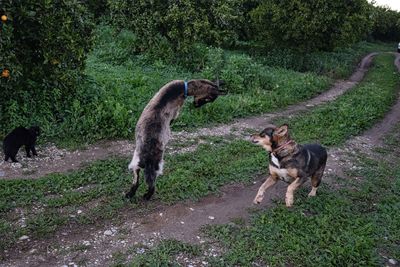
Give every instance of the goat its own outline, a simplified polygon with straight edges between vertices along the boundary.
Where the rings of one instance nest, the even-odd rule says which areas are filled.
[[[163,155],[171,134],[170,126],[171,122],[177,118],[187,96],[194,96],[194,107],[198,108],[207,103],[213,102],[220,95],[227,94],[219,88],[220,80],[216,83],[205,79],[187,81],[175,80],[168,83],[162,87],[150,101],[144,109],[137,123],[135,131],[135,140],[136,142],[134,154],[128,168],[133,172],[133,181],[130,191],[126,193],[126,198],[132,198],[135,194],[139,186],[139,178],[140,170],[144,168],[144,174],[145,180],[148,186],[148,192],[142,197],[146,200],[149,200],[155,192],[155,182],[157,177],[163,173]]]

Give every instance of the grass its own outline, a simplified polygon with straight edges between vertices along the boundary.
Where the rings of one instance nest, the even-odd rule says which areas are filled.
[[[231,51],[200,45],[196,54],[201,57],[195,70],[186,69],[182,66],[166,64],[161,61],[150,60],[143,54],[134,54],[130,45],[137,39],[130,31],[117,31],[110,26],[98,25],[95,35],[95,46],[88,56],[85,73],[87,78],[78,91],[77,95],[68,107],[56,118],[58,122],[35,119],[43,128],[42,140],[53,141],[59,145],[73,147],[103,139],[132,138],[136,122],[146,104],[160,87],[171,80],[178,79],[206,78],[213,79],[217,77],[226,81],[226,88],[229,92],[228,96],[221,97],[214,103],[198,109],[193,108],[189,100],[184,107],[180,117],[174,124],[174,129],[189,129],[219,123],[227,123],[236,118],[263,113],[308,99],[328,89],[333,78],[349,76],[362,55],[372,50],[388,50],[388,45],[361,43],[349,49],[343,49],[330,53],[321,53],[309,55],[309,59],[299,59],[299,55],[293,55],[284,51],[276,51],[265,56],[250,57],[246,51]],[[280,65],[276,63],[287,61],[300,62],[309,68],[297,68],[286,64]]]
[[[350,76],[353,71],[355,66],[365,54],[378,51],[386,51],[393,52],[394,50],[395,44],[381,43],[375,43],[361,42],[359,43],[347,48],[339,48],[332,52],[316,52],[308,54],[301,54],[288,50],[277,50],[269,51],[265,54],[264,50],[261,52],[261,61],[270,66],[277,67],[282,67],[284,68],[302,72],[312,72],[320,75],[324,75],[336,79],[342,79]],[[256,55],[260,53],[255,53]]]
[[[123,208],[143,209],[143,204],[130,203],[123,198],[123,193],[129,189],[131,178],[127,171],[128,159],[110,159],[94,163],[85,169],[65,174],[52,174],[37,180],[0,180],[0,193],[2,197],[0,203],[0,235],[4,238],[0,239],[0,248],[5,248],[14,243],[17,238],[23,235],[27,235],[34,238],[46,236],[64,225],[71,224],[80,225],[113,218],[118,219],[119,211]],[[217,191],[222,185],[234,182],[248,182],[264,168],[265,155],[254,146],[245,141],[240,141],[230,144],[221,139],[213,139],[214,145],[205,144],[199,146],[197,150],[193,152],[166,157],[167,165],[163,177],[158,180],[156,197],[153,203],[174,203],[183,199],[197,199]],[[19,224],[20,212],[26,219],[25,225]],[[139,188],[138,196],[144,195],[145,185]],[[82,210],[82,214],[77,214],[77,210]]]
[[[254,59],[243,53],[225,51],[215,48],[207,48],[204,53],[205,61],[201,71],[193,72],[178,66],[167,65],[162,62],[148,62],[144,55],[132,55],[129,51],[129,41],[133,38],[132,33],[125,31],[117,33],[109,26],[100,26],[97,33],[97,41],[95,47],[88,57],[85,73],[89,80],[84,83],[78,95],[65,115],[64,121],[59,128],[55,128],[51,125],[47,125],[44,132],[50,134],[48,138],[65,143],[93,142],[100,139],[109,138],[132,138],[136,122],[145,106],[155,93],[166,83],[175,79],[215,78],[218,73],[220,78],[225,80],[229,95],[220,98],[211,105],[207,105],[199,109],[195,109],[190,98],[184,107],[180,117],[174,122],[173,129],[185,129],[232,121],[235,118],[266,112],[308,99],[329,88],[332,79],[311,73],[301,73],[280,68],[274,68],[258,63]]]
[[[181,258],[191,257],[195,257],[199,256],[201,251],[199,247],[194,245],[182,243],[175,240],[164,240],[158,245],[156,249],[150,251],[149,253],[138,255],[135,258],[135,262],[129,265],[133,267],[136,266],[179,266],[186,265],[183,259],[179,262],[176,258],[179,256],[185,256]],[[120,266],[125,266],[124,261],[123,255],[120,262],[116,261],[113,266],[115,267]]]
[[[189,262],[204,261],[211,266],[380,266],[387,265],[389,259],[400,260],[400,172],[399,147],[392,144],[400,144],[400,123],[393,132],[388,136],[386,145],[377,149],[383,153],[379,158],[360,154],[353,154],[353,164],[359,168],[346,169],[347,178],[332,177],[334,183],[340,183],[340,188],[323,184],[316,198],[307,198],[307,192],[304,188],[297,191],[295,206],[290,209],[285,207],[283,201],[279,201],[275,207],[255,213],[247,225],[238,219],[229,224],[208,226],[203,230],[210,240],[196,249],[196,253],[187,255]],[[175,240],[171,245],[168,241],[133,259],[127,266],[141,266],[159,262],[163,265],[176,266],[180,265],[175,248],[189,245]],[[119,259],[119,266],[125,266],[126,255]],[[207,257],[209,250],[217,251],[217,254]]]
[[[0,180],[0,218],[0,235],[4,238],[0,239],[0,248],[4,249],[14,243],[16,239],[22,235],[28,235],[34,238],[46,236],[67,224],[80,225],[112,218],[118,219],[121,209],[141,209],[142,205],[126,202],[122,196],[129,186],[131,178],[126,169],[129,160],[115,158],[96,162],[81,170],[63,174],[52,174],[36,180]],[[213,144],[202,144],[193,152],[166,157],[166,163],[165,175],[158,180],[156,197],[153,203],[172,203],[185,199],[197,199],[210,193],[217,192],[222,185],[235,182],[248,182],[265,170],[266,162],[265,152],[248,142],[239,140],[234,141],[223,138],[212,138]],[[392,102],[397,84],[393,82],[398,79],[398,74],[393,73],[393,69],[385,64],[391,65],[390,57],[384,55],[377,58],[375,66],[367,75],[366,80],[351,92],[342,97],[336,102],[327,104],[325,108],[346,102],[351,104],[341,104],[343,114],[353,113],[353,107],[363,105],[364,101],[368,100],[369,105],[379,106],[372,100],[377,97],[381,102],[379,112],[372,113],[376,117],[371,118],[371,114],[367,113],[368,122],[372,123],[381,117]],[[334,142],[343,142],[344,138],[337,139],[335,133],[342,129],[341,123],[337,123],[326,132],[326,128],[309,125],[308,129],[315,127],[313,133],[323,136]],[[298,142],[308,141],[307,136],[298,134],[308,132],[301,126],[308,122],[309,116],[316,116],[317,112],[313,112],[297,119],[301,124],[292,124],[292,130],[297,133]],[[356,122],[367,120],[362,113],[357,113]],[[355,127],[346,133],[350,135],[359,133],[359,128]],[[25,224],[20,223],[21,212],[25,218]],[[139,191],[139,195],[144,193],[146,187],[142,186]],[[82,214],[77,214],[77,210],[82,210]],[[385,81],[381,81],[381,77],[385,77]],[[378,81],[382,86],[377,87]],[[325,109],[316,109],[320,111]]]
[[[333,145],[342,143],[352,136],[359,134],[366,130],[384,116],[394,102],[396,98],[399,86],[400,76],[393,64],[393,56],[388,54],[384,54],[376,57],[374,61],[374,67],[360,84],[340,97],[334,102],[317,108],[308,113],[299,115],[289,119],[285,118],[277,121],[278,124],[283,123],[288,123],[292,129],[292,134],[295,139],[305,142],[317,141],[327,145]]]
[[[400,182],[400,171],[398,158],[395,162],[380,161],[364,158],[361,162],[361,169],[353,174],[356,177],[362,177],[362,181],[354,185],[351,179],[345,182],[346,187],[337,191],[327,186],[322,187],[317,198],[307,199],[305,189],[300,192],[294,209],[288,209],[280,205],[257,214],[248,227],[241,227],[224,225],[212,227],[207,230],[207,234],[214,240],[218,240],[220,244],[226,251],[221,257],[209,263],[213,266],[251,266],[255,262],[276,266],[288,265],[301,266],[380,266],[384,264],[383,255],[389,258],[400,259],[400,236],[399,227],[400,197],[398,193]]]

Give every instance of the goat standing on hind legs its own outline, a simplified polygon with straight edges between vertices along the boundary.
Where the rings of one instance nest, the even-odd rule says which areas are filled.
[[[179,116],[179,113],[187,96],[194,96],[194,107],[200,107],[207,103],[213,102],[218,96],[227,94],[219,88],[220,80],[216,83],[203,79],[187,81],[178,80],[172,81],[162,87],[156,95],[152,98],[143,111],[136,126],[135,135],[136,142],[134,154],[128,168],[133,172],[133,181],[131,189],[126,195],[127,198],[132,198],[135,194],[139,186],[139,178],[140,170],[144,168],[144,176],[149,189],[143,198],[148,201],[155,192],[155,182],[157,177],[163,173],[163,155],[171,133],[170,126],[171,122]]]

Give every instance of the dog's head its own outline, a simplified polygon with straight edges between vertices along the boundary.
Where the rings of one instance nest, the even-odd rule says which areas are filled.
[[[281,144],[288,142],[290,139],[288,132],[288,125],[284,124],[282,126],[278,127],[272,125],[266,128],[258,134],[255,134],[250,137],[251,142],[255,144],[259,145],[266,149],[267,151],[271,152]]]
[[[221,95],[225,95],[227,93],[220,88],[224,83],[224,81],[220,80],[214,81],[210,81],[205,79],[201,79],[199,80],[194,80],[190,82],[190,87],[194,88],[193,89],[194,102],[193,103],[196,108],[203,106],[205,104],[210,103],[214,101]]]
[[[29,128],[29,131],[31,135],[35,136],[39,136],[41,131],[40,132],[40,128],[37,126],[33,126]]]

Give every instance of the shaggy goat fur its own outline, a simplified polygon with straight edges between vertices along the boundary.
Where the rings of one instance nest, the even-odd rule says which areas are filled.
[[[35,147],[36,142],[37,138],[40,134],[40,128],[36,126],[32,126],[31,128],[27,129],[23,127],[18,127],[16,128],[6,136],[3,142],[3,148],[5,156],[4,160],[7,161],[10,157],[13,162],[18,162],[15,158],[21,146],[25,146],[26,154],[27,157],[31,157],[30,150],[35,157],[37,155]]]
[[[132,187],[125,197],[132,198],[139,186],[139,178],[140,170],[144,168],[144,176],[148,186],[148,190],[143,199],[149,200],[155,191],[155,181],[157,177],[163,173],[163,155],[171,134],[170,125],[172,121],[178,117],[185,100],[185,83],[181,80],[176,80],[170,82],[162,87],[159,91],[149,102],[142,113],[137,123],[135,133],[136,145],[132,160],[129,165],[129,169],[133,172],[133,180]],[[218,85],[211,81],[202,79],[203,80],[190,80],[187,84],[187,96],[194,96],[194,106],[199,107],[207,103],[212,102],[220,95],[226,94],[220,90]]]

